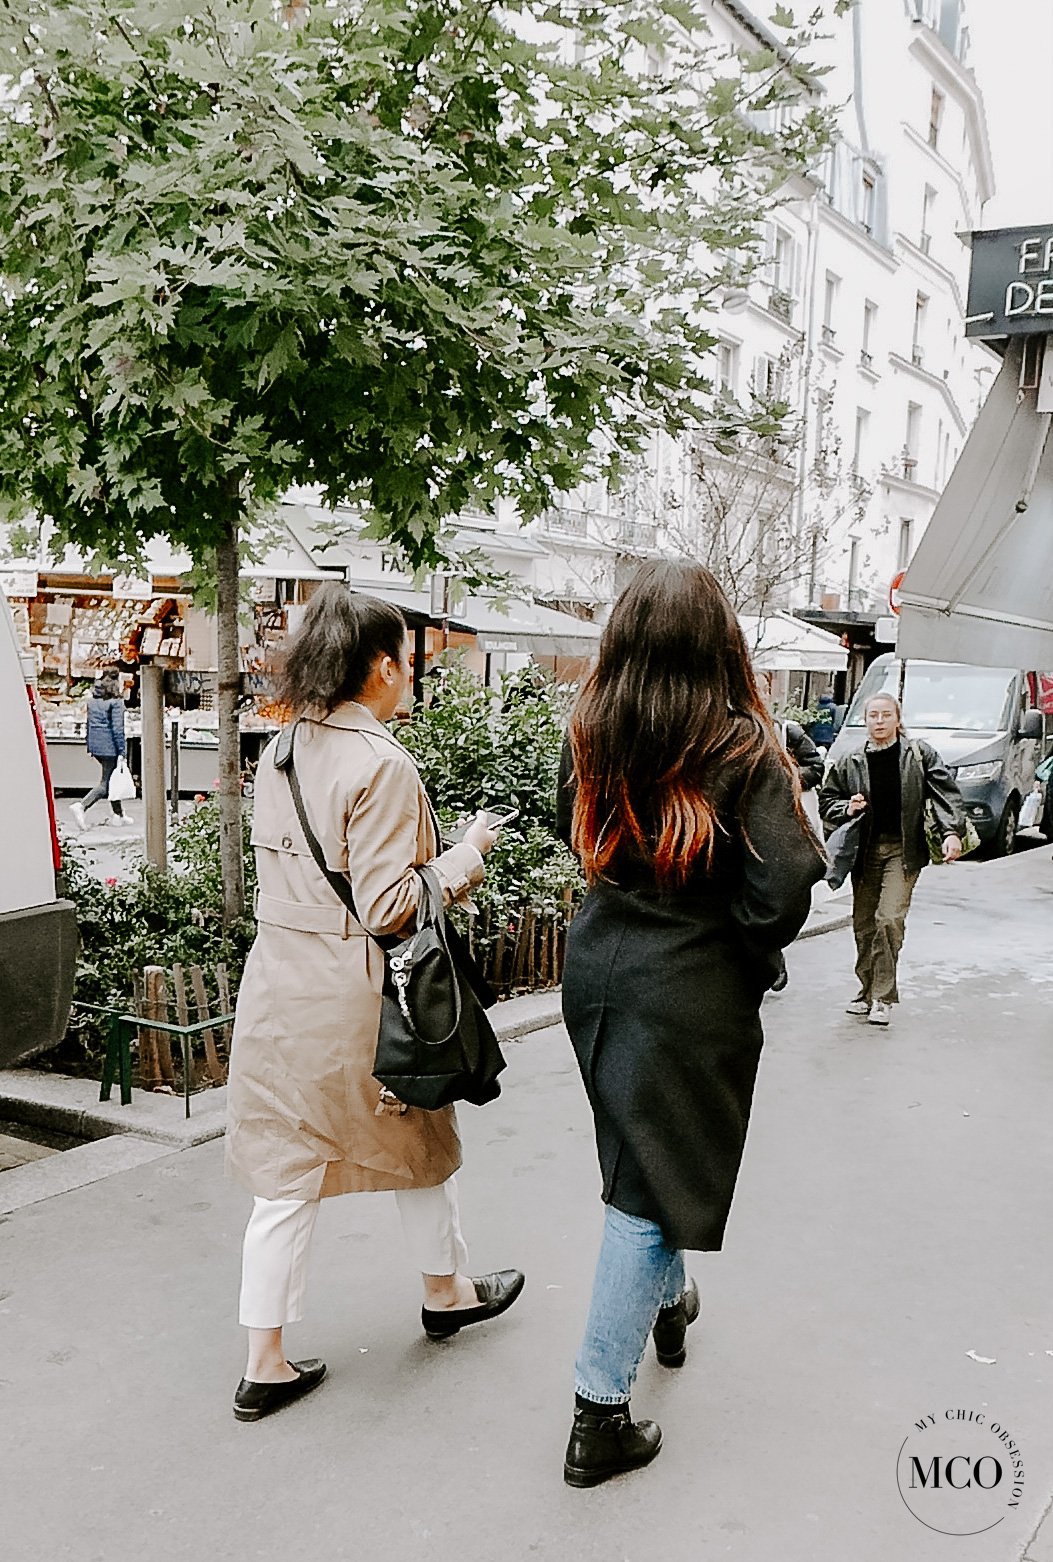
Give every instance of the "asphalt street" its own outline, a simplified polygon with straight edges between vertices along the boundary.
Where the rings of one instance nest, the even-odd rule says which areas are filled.
[[[1053,1080],[1053,863],[1045,848],[1005,862],[926,871],[908,925],[900,1011],[888,1032],[842,1016],[852,992],[850,932],[829,932],[791,949],[789,989],[764,1005],[767,1040],[743,1171],[724,1253],[692,1257],[704,1304],[679,1373],[644,1362],[633,1408],[662,1422],[666,1446],[652,1468],[587,1493],[564,1488],[560,1470],[571,1408],[573,1356],[583,1322],[602,1217],[588,1111],[565,1034],[555,1027],[510,1045],[507,1089],[491,1107],[461,1113],[467,1160],[461,1176],[462,1213],[476,1272],[518,1263],[529,1275],[523,1299],[503,1320],[435,1346],[420,1334],[418,1282],[404,1260],[393,1201],[383,1196],[328,1201],[318,1225],[307,1320],[289,1332],[293,1356],[325,1355],[331,1376],[311,1398],[256,1426],[235,1423],[229,1405],[243,1362],[234,1304],[247,1195],[223,1181],[221,1142],[189,1149],[17,1211],[0,1222],[0,1506],[4,1562],[167,1562],[179,1558],[493,1562],[493,1558],[641,1562],[684,1557],[752,1562],[1021,1562],[1053,1559],[1053,1524],[1041,1526],[1053,1489],[1053,1255],[1049,1237]],[[1009,1427],[1023,1454],[1023,1498],[983,1535],[949,1539],[911,1516],[896,1486],[897,1452],[919,1418],[960,1406]]]

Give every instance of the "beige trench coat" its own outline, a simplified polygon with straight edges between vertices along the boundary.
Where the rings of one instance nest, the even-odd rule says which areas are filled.
[[[231,1056],[226,1149],[228,1169],[258,1197],[309,1200],[342,1193],[432,1187],[446,1180],[461,1164],[460,1143],[453,1108],[376,1116],[380,1087],[372,1077],[385,957],[363,928],[380,935],[399,932],[416,911],[421,885],[413,866],[430,862],[440,878],[447,902],[465,894],[483,878],[482,858],[464,843],[439,854],[425,791],[412,757],[370,712],[346,701],[324,719],[304,720],[297,732],[295,762],[307,816],[332,869],[349,870],[361,925],[355,922],[318,869],[299,825],[287,778],[273,768],[273,744],[263,754],[255,782],[253,841],[258,867],[257,936],[249,955],[238,997]]]

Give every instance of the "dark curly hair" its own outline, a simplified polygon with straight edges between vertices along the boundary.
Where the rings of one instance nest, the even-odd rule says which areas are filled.
[[[327,714],[341,702],[355,699],[361,692],[378,657],[385,654],[398,661],[401,657],[407,633],[405,620],[396,606],[366,595],[353,593],[342,582],[332,581],[321,585],[311,597],[301,627],[290,639],[278,672],[276,694],[296,715],[308,708],[319,708]]]

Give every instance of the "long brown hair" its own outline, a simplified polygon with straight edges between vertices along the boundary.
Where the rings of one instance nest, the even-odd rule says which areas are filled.
[[[616,602],[601,640],[597,665],[583,688],[571,719],[570,736],[577,787],[571,838],[590,882],[604,875],[616,860],[628,856],[649,861],[662,885],[684,884],[698,860],[711,864],[718,828],[718,801],[733,776],[740,816],[758,767],[767,756],[782,764],[797,790],[795,767],[779,741],[757,687],[743,633],[730,602],[715,577],[700,564],[660,562],[643,565]]]

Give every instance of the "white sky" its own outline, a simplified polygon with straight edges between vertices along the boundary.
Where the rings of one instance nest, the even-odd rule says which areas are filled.
[[[1053,222],[1053,0],[967,0],[966,17],[971,36],[970,64],[984,97],[995,173],[996,193],[984,210],[984,227],[1020,226]]]

